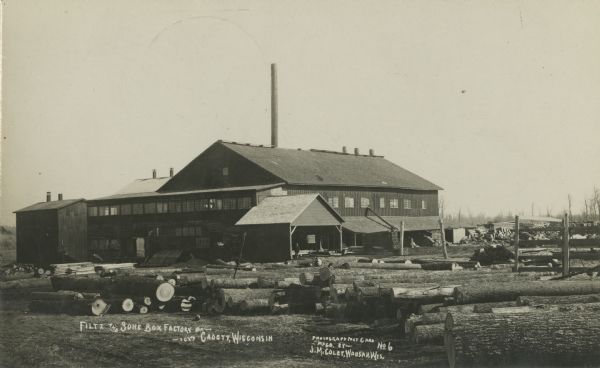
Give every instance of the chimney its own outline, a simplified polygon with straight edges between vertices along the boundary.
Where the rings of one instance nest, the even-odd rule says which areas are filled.
[[[46,202],[51,202],[51,192],[47,192],[46,195]]]
[[[369,154],[370,156],[374,156],[374,150],[373,149],[369,149]]]
[[[169,170],[169,176],[172,177],[173,177],[174,173],[174,170],[172,166]]]
[[[278,112],[277,89],[277,72],[276,65],[274,62],[271,66],[271,147],[278,147]]]
[[[156,179],[157,176],[156,169],[153,169],[152,172],[152,178],[155,179]]]
[[[342,147],[342,152],[345,154],[347,154],[347,147],[345,146]]]
[[[63,195],[64,194],[60,193],[58,195],[58,200],[61,201],[63,200]]]
[[[354,148],[354,153],[355,155],[359,155],[360,154],[359,149],[360,148]]]

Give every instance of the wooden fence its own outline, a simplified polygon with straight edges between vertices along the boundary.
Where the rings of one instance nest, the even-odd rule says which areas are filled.
[[[600,247],[600,225],[584,226],[580,224],[570,224],[569,217],[566,213],[563,218],[523,218],[515,217],[514,230],[514,241],[515,261],[513,271],[561,271],[564,277],[572,273],[584,271],[592,267],[571,267],[571,259],[600,261],[600,249],[594,247]],[[550,261],[560,255],[561,267],[543,267],[537,266],[533,267],[519,267],[520,258],[530,258],[546,259]],[[555,233],[552,239],[521,240],[521,233],[534,234],[539,233]],[[550,255],[528,255],[524,253],[537,252],[543,250],[552,251],[553,247],[561,250],[554,252]],[[536,223],[549,223],[549,226],[523,226],[525,222],[529,224]],[[573,238],[574,235],[588,236],[586,238]]]

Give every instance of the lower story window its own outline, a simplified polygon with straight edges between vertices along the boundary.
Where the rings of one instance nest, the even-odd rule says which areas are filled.
[[[344,207],[347,208],[354,208],[354,198],[352,197],[344,197]]]

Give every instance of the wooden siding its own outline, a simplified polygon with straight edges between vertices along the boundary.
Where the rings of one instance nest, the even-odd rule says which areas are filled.
[[[48,210],[46,211],[37,211],[18,213],[16,215],[17,241],[17,263],[47,264],[54,263],[59,261],[57,252],[58,236],[58,222],[56,210]]]
[[[282,180],[255,164],[229,149],[219,144],[214,144],[192,161],[171,179],[161,190],[166,192],[202,189],[270,184],[282,182]],[[228,167],[228,175],[223,175],[223,168]]]
[[[382,216],[438,216],[438,195],[437,191],[421,191],[397,189],[357,188],[341,188],[327,187],[305,186],[293,186],[287,185],[282,188],[290,195],[313,193],[320,193],[326,200],[333,197],[339,197],[339,207],[334,209],[342,216],[364,216],[367,208],[361,208],[361,198],[368,198],[370,203],[370,207]],[[350,197],[354,198],[354,208],[345,208],[344,197]],[[398,208],[390,208],[390,199],[398,199]],[[404,209],[404,199],[411,200],[412,209]],[[385,198],[385,208],[379,208],[379,198]],[[426,203],[426,209],[421,209],[421,202],[423,199]]]
[[[300,215],[292,224],[292,226],[330,226],[341,225],[340,221],[329,211],[325,208],[323,204],[318,200],[314,200]]]
[[[85,202],[80,202],[58,210],[58,251],[63,252],[70,258],[77,260],[85,260],[87,257],[87,206]]]
[[[256,262],[281,262],[291,259],[292,252],[291,247],[290,232],[290,228],[288,224],[271,224],[267,225],[259,225],[243,226],[243,231],[247,233],[242,258],[249,261]]]

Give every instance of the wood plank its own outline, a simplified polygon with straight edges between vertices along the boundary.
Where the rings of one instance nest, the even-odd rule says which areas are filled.
[[[575,226],[569,228],[569,232],[572,234],[578,234],[582,235],[591,234],[600,234],[600,226]]]
[[[596,246],[600,246],[600,239],[570,239],[569,242],[570,247],[574,247],[578,246],[580,247],[585,246],[589,246],[591,247]]]
[[[560,247],[561,241],[560,239],[551,240],[545,239],[541,239],[543,240],[520,240],[519,242],[519,246],[524,248],[531,247],[546,247],[544,246]]]

